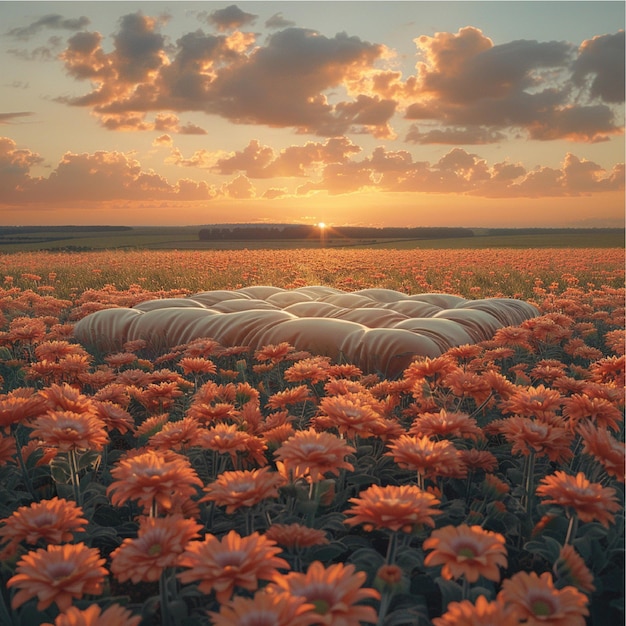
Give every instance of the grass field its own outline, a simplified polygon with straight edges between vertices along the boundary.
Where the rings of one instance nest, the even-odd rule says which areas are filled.
[[[136,227],[127,230],[113,231],[80,231],[56,229],[48,231],[0,234],[0,253],[46,250],[71,250],[76,251],[130,249],[177,250],[264,249],[318,248],[322,246],[320,239],[295,239],[275,240],[253,239],[230,241],[199,241],[197,226],[182,227]],[[475,237],[430,239],[382,239],[354,240],[329,237],[325,242],[325,247],[332,248],[425,249],[536,248],[605,248],[624,247],[624,233],[618,229],[609,231],[601,230],[592,233],[573,230],[566,233],[518,234],[513,231],[506,235],[493,235],[483,229],[475,229]]]

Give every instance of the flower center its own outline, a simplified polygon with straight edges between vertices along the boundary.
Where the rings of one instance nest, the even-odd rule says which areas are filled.
[[[552,614],[552,607],[547,601],[543,600],[537,600],[531,603],[531,608],[535,616],[548,616]]]
[[[463,546],[458,550],[457,554],[462,557],[469,558],[474,558],[476,557],[476,553],[471,547],[467,546]]]
[[[314,611],[321,615],[325,615],[328,611],[330,607],[329,603],[323,599],[318,599],[309,601],[315,606]]]
[[[156,556],[160,555],[162,551],[162,547],[160,543],[156,543],[152,545],[151,545],[148,551],[149,555],[152,556]]]

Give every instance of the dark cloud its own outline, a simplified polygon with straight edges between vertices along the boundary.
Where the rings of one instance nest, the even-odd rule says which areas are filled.
[[[606,102],[616,103],[625,102],[625,34],[622,30],[617,33],[598,36],[592,39],[584,41],[579,50],[579,54],[573,65],[573,80],[579,86],[584,84],[590,77],[591,81],[589,88],[590,96],[602,99]]]
[[[34,114],[33,112],[9,112],[7,113],[0,113],[0,124],[13,124],[15,119],[30,116]]]
[[[265,23],[265,27],[271,29],[277,29],[295,26],[295,22],[284,18],[282,12],[278,12],[267,19]]]
[[[221,31],[232,30],[253,23],[258,16],[256,15],[244,12],[235,5],[231,5],[225,8],[217,10],[209,14],[207,18],[207,22],[215,26]]]
[[[418,97],[406,108],[407,119],[435,120],[449,127],[486,128],[498,131],[509,129],[524,129],[532,139],[564,139],[593,142],[606,139],[608,135],[622,133],[623,127],[616,121],[612,110],[605,106],[589,107],[572,102],[570,96],[570,69],[575,53],[574,47],[564,42],[541,42],[520,40],[496,46],[475,27],[465,27],[455,33],[438,33],[433,37],[422,36],[415,41],[426,60],[417,64],[416,83],[410,88]],[[429,136],[412,136],[423,143]],[[579,75],[584,76],[584,69],[579,69]],[[439,139],[436,134],[431,138]]]
[[[47,14],[30,23],[26,26],[13,28],[5,33],[10,37],[23,40],[28,39],[46,28],[68,30],[73,31],[83,29],[90,24],[89,18],[82,16],[78,18],[65,18],[58,14]]]
[[[412,124],[404,140],[410,143],[425,144],[470,145],[474,145],[494,143],[505,140],[507,136],[501,132],[483,127],[432,129],[425,132],[420,132],[418,125]]]
[[[200,111],[217,114],[235,123],[262,124],[275,127],[295,127],[298,131],[328,136],[341,136],[353,125],[364,127],[381,136],[390,136],[388,121],[394,113],[396,102],[376,96],[358,95],[355,100],[331,105],[325,95],[329,90],[357,83],[383,53],[383,47],[342,33],[330,38],[308,29],[291,28],[275,33],[264,46],[255,45],[255,35],[237,31],[229,35],[208,35],[200,31],[186,34],[177,41],[173,58],[166,57],[164,37],[157,32],[157,22],[138,13],[122,18],[120,32],[114,37],[114,51],[106,54],[101,47],[101,36],[96,33],[80,33],[69,39],[67,49],[61,56],[69,73],[79,79],[88,79],[96,86],[90,94],[64,101],[75,106],[91,106],[111,128],[110,116],[135,114],[144,115],[150,111]]]

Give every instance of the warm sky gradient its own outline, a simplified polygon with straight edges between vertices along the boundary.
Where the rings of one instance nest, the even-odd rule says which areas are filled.
[[[0,225],[71,224],[181,225],[241,222],[292,222],[388,226],[620,226],[624,220],[624,1],[500,1],[480,2],[360,1],[208,2],[0,2]]]

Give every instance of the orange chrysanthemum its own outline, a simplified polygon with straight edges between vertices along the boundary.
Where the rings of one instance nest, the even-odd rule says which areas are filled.
[[[324,545],[329,543],[325,531],[304,526],[298,523],[286,524],[274,524],[267,529],[265,536],[284,548],[297,550],[318,545]]]
[[[264,346],[255,352],[254,356],[257,361],[271,361],[274,365],[286,359],[291,354],[295,352],[295,348],[287,342],[281,342],[277,344],[269,344]]]
[[[265,590],[260,590],[251,599],[237,596],[227,603],[220,607],[219,613],[209,612],[213,626],[311,626],[319,623],[318,615],[313,612],[314,605],[307,602],[305,598],[284,592],[269,593]]]
[[[355,468],[352,464],[346,461],[345,457],[354,453],[356,449],[347,444],[344,440],[331,433],[324,432],[319,433],[312,429],[304,431],[298,431],[281,445],[274,453],[277,460],[283,463],[287,474],[292,473],[294,480],[304,477],[313,482],[321,481],[329,472],[337,476],[342,468],[351,471]]]
[[[561,406],[563,400],[561,395],[557,390],[548,388],[542,385],[534,387],[530,386],[522,388],[518,388],[512,396],[501,404],[502,411],[505,413],[512,413],[526,417],[535,417],[541,419],[551,418]]]
[[[33,389],[27,388],[18,388],[6,394],[0,395],[0,428],[6,428],[13,424],[27,421],[46,411],[46,404],[45,400],[40,394],[36,394]]]
[[[183,357],[178,363],[179,367],[181,367],[184,374],[192,374],[196,375],[203,374],[215,374],[217,370],[215,363],[211,360],[200,357]]]
[[[88,450],[102,450],[109,440],[105,423],[93,413],[89,412],[79,413],[68,410],[55,410],[38,417],[33,423],[34,429],[29,436],[34,439],[41,439],[45,446],[57,448],[61,452]]]
[[[473,372],[466,371],[460,368],[457,368],[446,375],[442,383],[445,386],[457,397],[471,397],[477,404],[481,404],[487,400],[491,394],[491,387],[488,381],[478,374]]]
[[[609,475],[614,477],[621,483],[625,483],[626,453],[626,447],[624,443],[616,439],[610,434],[606,428],[595,428],[590,422],[578,424],[578,433],[582,436],[583,444],[583,452],[592,455],[602,466]]]
[[[561,581],[576,588],[585,593],[590,594],[595,591],[595,586],[593,583],[594,577],[582,558],[571,544],[566,544],[561,549],[558,558],[553,567],[554,575]]]
[[[311,399],[311,392],[308,386],[304,385],[299,385],[276,393],[269,397],[267,404],[267,407],[274,409],[283,409],[287,406],[305,402]]]
[[[93,404],[96,416],[103,421],[106,427],[110,431],[116,429],[122,434],[134,430],[134,421],[131,415],[122,407],[110,401],[102,401],[94,400]]]
[[[343,513],[354,516],[344,522],[351,526],[362,524],[365,530],[386,529],[410,533],[424,525],[434,526],[433,516],[442,513],[437,507],[441,502],[432,494],[422,490],[414,485],[404,485],[398,486],[390,485],[383,487],[374,484],[360,493],[358,497],[348,500],[353,505]]]
[[[154,434],[149,438],[148,445],[155,450],[180,450],[198,445],[200,441],[200,424],[194,417],[186,417],[177,421],[170,421],[164,424],[160,431]]]
[[[323,417],[326,417],[331,424],[344,436],[351,439],[356,437],[367,438],[374,434],[377,426],[381,420],[381,416],[372,406],[374,399],[369,397],[365,394],[353,393],[348,393],[341,395],[323,397],[319,405]]]
[[[462,460],[460,453],[451,442],[446,440],[438,441],[433,441],[427,437],[415,437],[408,435],[403,435],[388,445],[389,451],[384,455],[391,456],[400,467],[408,469],[415,470],[424,477],[433,478],[441,476],[460,478],[467,476],[467,469]]]
[[[308,381],[313,384],[326,380],[329,376],[328,370],[330,366],[330,361],[327,357],[315,356],[310,358],[306,358],[296,362],[292,366],[285,370],[283,377],[287,382],[297,382]]]
[[[556,471],[554,474],[547,476],[541,480],[536,490],[537,495],[544,498],[546,503],[558,505],[576,513],[582,522],[597,521],[607,528],[614,520],[614,513],[620,508],[615,489],[608,487],[604,487],[598,483],[591,483],[581,471],[575,476],[571,476],[562,471]]]
[[[354,565],[333,564],[326,569],[320,561],[314,561],[308,568],[307,573],[291,572],[275,581],[269,588],[288,592],[291,596],[299,596],[315,606],[317,623],[326,625],[359,626],[364,622],[377,622],[377,615],[374,608],[357,604],[364,600],[381,598],[379,592],[374,589],[362,587],[367,577],[364,572],[356,572]]]
[[[143,517],[140,522],[137,538],[126,538],[119,547],[111,553],[111,571],[120,583],[130,580],[134,583],[157,581],[164,569],[175,566],[179,557],[183,553],[188,542],[198,537],[198,531],[203,527],[194,521],[178,515],[173,515],[168,517],[156,518]]]
[[[102,594],[104,579],[109,573],[103,566],[105,562],[96,548],[88,548],[83,542],[76,544],[50,545],[45,549],[40,549],[25,554],[17,564],[16,573],[7,583],[8,588],[14,587],[18,589],[11,602],[12,609],[16,609],[31,598],[38,597],[37,610],[44,610],[55,602],[61,612],[70,607],[73,599],[82,598],[84,594],[97,595]]]
[[[143,619],[141,615],[137,616],[133,616],[131,611],[117,604],[113,604],[103,611],[98,605],[94,604],[83,610],[72,606],[65,612],[56,617],[54,624],[50,623],[41,624],[44,626],[138,626]]]
[[[0,529],[0,542],[4,543],[9,542],[3,553],[5,557],[14,554],[22,541],[30,545],[35,545],[41,540],[49,544],[59,544],[72,541],[75,533],[84,531],[89,521],[83,517],[83,510],[72,501],[54,497],[50,499],[33,503],[28,506],[21,506],[8,517],[2,520],[3,525]]]
[[[483,437],[482,429],[477,424],[476,420],[465,413],[461,412],[449,412],[442,408],[438,413],[422,413],[414,420],[408,432],[409,435],[420,437],[424,436],[429,437],[440,437],[467,438],[475,440]]]
[[[220,474],[215,481],[204,488],[207,495],[201,498],[200,502],[207,501],[213,501],[219,506],[225,506],[227,515],[242,507],[251,507],[268,498],[278,498],[278,489],[286,480],[278,473],[270,470],[268,466],[259,469],[238,471],[225,471]]]
[[[498,466],[498,461],[495,455],[487,450],[470,449],[468,450],[460,450],[461,459],[468,469],[469,470],[475,470],[479,469],[488,472],[493,472]]]
[[[148,450],[134,452],[121,459],[110,472],[115,480],[106,490],[114,506],[120,506],[129,500],[137,500],[147,514],[152,511],[153,506],[158,506],[164,511],[169,511],[173,503],[174,494],[186,497],[196,494],[196,488],[204,485],[191,466],[187,458],[174,452]]]
[[[607,399],[599,397],[592,397],[582,394],[575,394],[563,400],[563,414],[571,421],[574,426],[581,421],[590,421],[600,427],[609,428],[614,431],[619,431],[621,425],[624,419],[622,411],[613,403]]]
[[[220,540],[215,535],[207,534],[203,541],[191,541],[179,559],[178,565],[188,569],[179,573],[178,578],[184,583],[196,582],[201,592],[207,594],[214,590],[218,602],[223,603],[230,599],[236,586],[251,591],[256,591],[261,580],[270,581],[278,577],[279,573],[278,569],[289,569],[289,564],[277,555],[282,551],[274,542],[256,532],[242,538],[236,531],[231,531]]]
[[[498,595],[498,600],[513,608],[519,621],[525,624],[535,624],[543,626],[585,626],[586,622],[585,617],[589,614],[586,596],[572,586],[567,586],[561,589],[555,588],[551,574],[546,572],[539,576],[534,572],[527,573],[522,571],[515,574],[509,579],[503,581],[501,590]]]
[[[450,602],[447,606],[446,611],[443,615],[432,620],[434,626],[518,626],[519,622],[515,611],[500,601],[489,602],[483,595],[479,595],[474,605],[468,599],[460,602]]]
[[[571,459],[573,455],[571,447],[574,438],[573,434],[562,418],[553,417],[551,421],[536,420],[520,416],[514,416],[499,421],[493,424],[512,446],[512,453],[528,456],[532,450],[539,456],[546,456],[553,462],[565,462]]]
[[[424,550],[434,550],[425,557],[425,566],[443,565],[441,572],[444,579],[457,579],[464,576],[468,582],[476,582],[480,576],[498,582],[501,576],[499,567],[505,568],[507,564],[507,553],[504,536],[499,533],[485,530],[480,526],[469,526],[465,524],[457,526],[449,525],[433,531],[428,539],[423,543]]]

